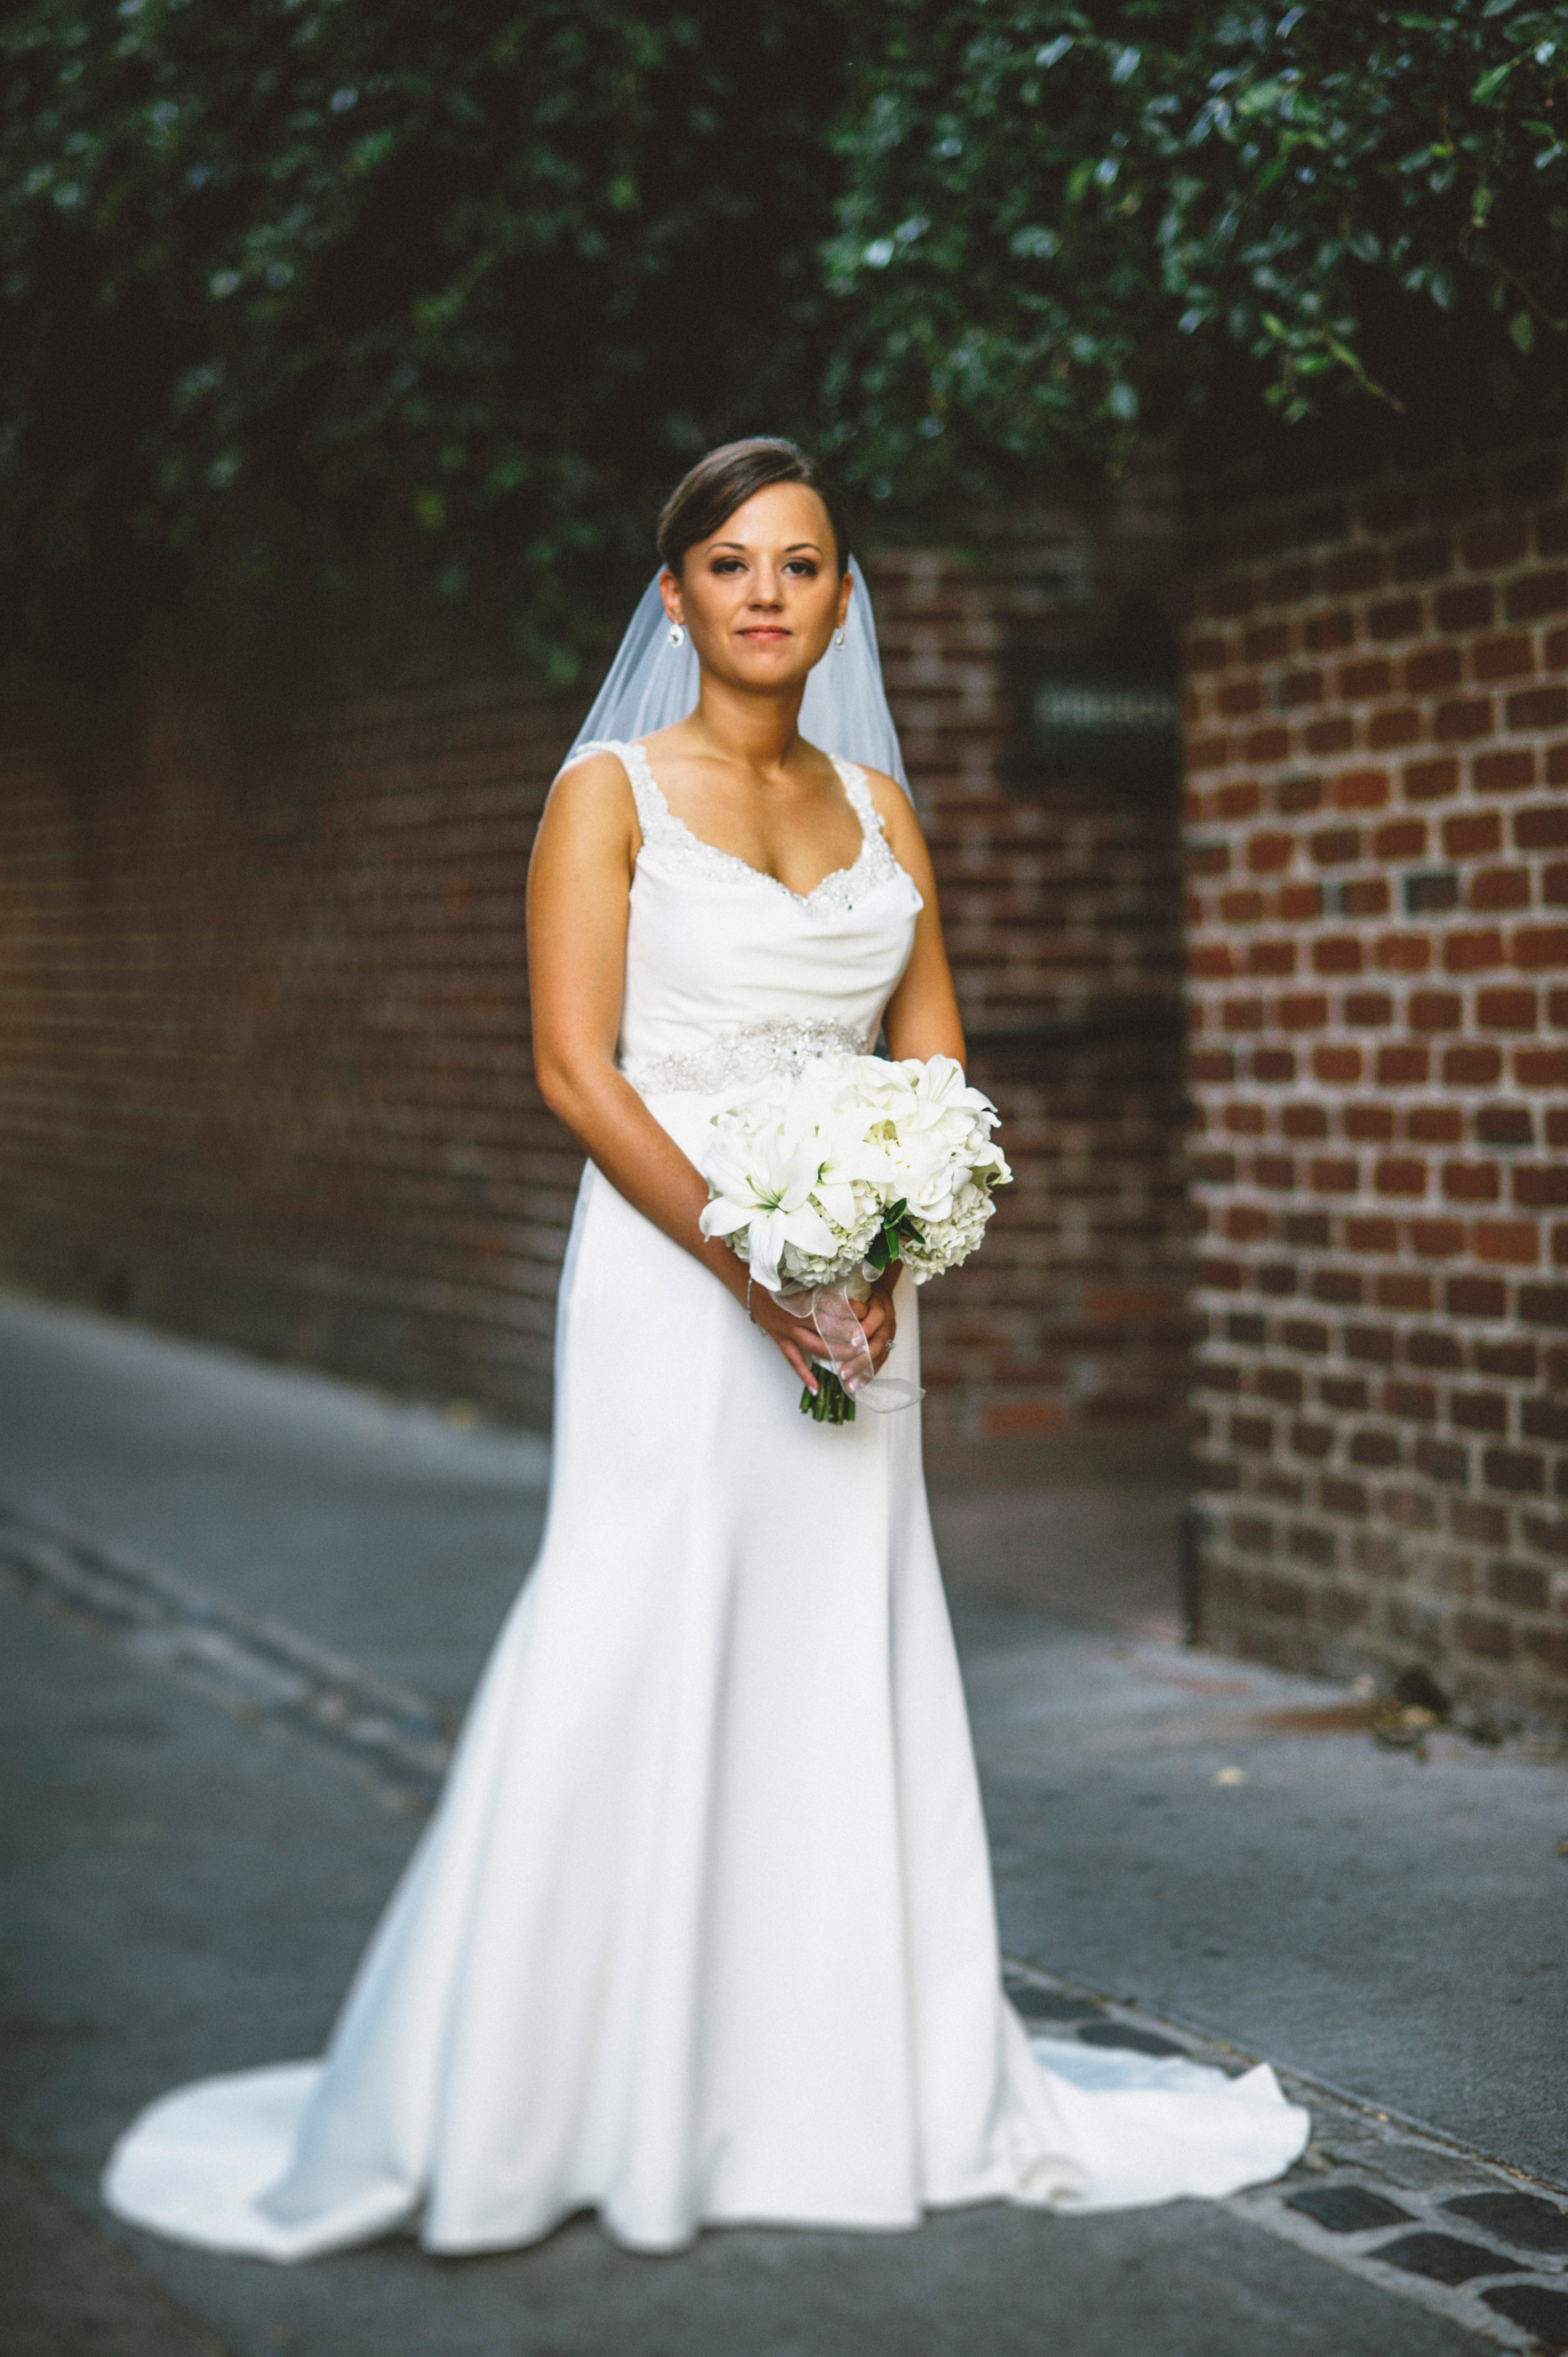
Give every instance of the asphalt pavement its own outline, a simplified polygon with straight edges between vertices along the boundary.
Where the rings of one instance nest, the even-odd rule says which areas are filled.
[[[0,1621],[4,2167],[0,2167],[0,2350],[5,2357],[1026,2357],[1140,2351],[1155,2357],[1432,2357],[1486,2346],[1541,2347],[1490,2296],[1548,2320],[1568,2309],[1568,2276],[1549,2245],[1568,2166],[1563,2104],[1568,1767],[1543,1744],[1487,1749],[1439,1734],[1425,1762],[1373,1745],[1362,1696],[1183,1650],[1176,1623],[1176,1494],[1163,1477],[1106,1482],[1104,1466],[943,1484],[936,1508],[987,1793],[1005,1946],[1047,1986],[1087,1992],[1076,2016],[1103,2043],[1119,2035],[1105,1999],[1294,2070],[1338,2123],[1307,2158],[1330,2190],[1354,2167],[1409,2205],[1529,2184],[1546,2255],[1491,2255],[1452,2293],[1453,2258],[1403,2255],[1373,2231],[1321,2232],[1287,2185],[1270,2212],[1205,2203],[1075,2222],[987,2207],[894,2236],[725,2231],[678,2259],[631,2258],[582,2221],[527,2254],[435,2263],[403,2241],[293,2270],[187,2252],[117,2227],[96,2207],[95,2180],[113,2135],[149,2096],[198,2074],[314,2052],[417,1827],[417,1792],[353,1731],[400,1690],[449,1726],[532,1554],[544,1506],[543,1443],[83,1315],[0,1300],[0,1502],[15,1518]],[[289,1643],[344,1664],[345,1708],[309,1722],[274,1672]],[[187,1650],[150,1644],[137,1602],[159,1578],[195,1632]],[[1406,2136],[1392,2160],[1369,2158],[1376,2136]]]

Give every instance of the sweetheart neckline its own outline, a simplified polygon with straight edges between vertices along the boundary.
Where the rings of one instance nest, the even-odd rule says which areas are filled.
[[[861,829],[861,847],[854,860],[828,872],[807,894],[797,892],[780,878],[697,834],[688,823],[671,809],[655,776],[645,747],[639,740],[628,740],[626,749],[637,757],[644,783],[657,799],[664,820],[702,853],[762,884],[770,886],[801,907],[808,907],[829,887],[855,875],[874,850],[872,834],[845,775],[846,770],[859,778],[865,799],[870,800],[862,770],[834,755],[830,756]],[[643,849],[649,839],[645,829]]]

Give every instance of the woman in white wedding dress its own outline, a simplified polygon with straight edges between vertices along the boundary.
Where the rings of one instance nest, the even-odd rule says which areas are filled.
[[[1228,2192],[1283,2169],[1307,2133],[1265,2067],[1233,2082],[1189,2064],[1031,2043],[1003,1995],[988,1854],[964,1706],[927,1513],[918,1413],[866,1414],[840,1427],[799,1414],[802,1328],[697,1225],[708,1194],[692,1159],[725,1089],[829,1048],[963,1055],[929,861],[897,764],[862,587],[815,470],[790,445],[758,441],[711,453],[674,495],[661,524],[657,639],[643,621],[551,796],[531,876],[530,944],[539,1084],[589,1154],[559,1293],[557,1419],[549,1519],[539,1557],[481,1678],[444,1793],[352,1986],[325,2059],[204,2081],[155,2103],[119,2141],[104,2184],[120,2216],[190,2243],[290,2261],[408,2228],[447,2255],[524,2244],[585,2209],[627,2246],[669,2252],[717,2221],[906,2228],[929,2208],[993,2198],[1079,2211]],[[918,1377],[917,1301],[904,1278],[881,1284],[860,1312],[873,1361]],[[820,751],[796,730],[810,679],[812,700],[858,735]],[[685,682],[694,648],[701,688],[689,717],[643,732]],[[600,727],[606,700],[632,725]]]

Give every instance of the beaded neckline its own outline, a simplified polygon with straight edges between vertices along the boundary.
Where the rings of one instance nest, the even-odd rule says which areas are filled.
[[[798,894],[776,877],[701,838],[670,809],[641,743],[632,741],[617,746],[631,782],[645,847],[655,847],[688,871],[729,880],[737,877],[782,895],[796,906],[810,909],[854,908],[855,899],[901,873],[886,839],[863,770],[856,765],[831,755],[862,831],[862,849],[854,863],[827,874],[808,894]]]

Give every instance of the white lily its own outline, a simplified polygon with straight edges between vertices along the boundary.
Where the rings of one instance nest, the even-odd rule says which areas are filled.
[[[777,1123],[744,1138],[732,1132],[722,1133],[705,1157],[704,1175],[714,1194],[699,1222],[703,1236],[732,1238],[744,1229],[747,1234],[746,1257],[757,1283],[776,1291],[781,1283],[779,1262],[787,1245],[794,1244],[811,1254],[832,1255],[838,1239],[811,1200],[820,1169],[820,1150],[815,1138],[789,1135],[784,1125]]]
[[[907,1077],[912,1103],[910,1115],[916,1128],[924,1135],[940,1137],[948,1147],[957,1149],[985,1136],[997,1119],[994,1107],[983,1092],[965,1083],[962,1067],[952,1058],[939,1055],[922,1062],[912,1060],[898,1067]]]

